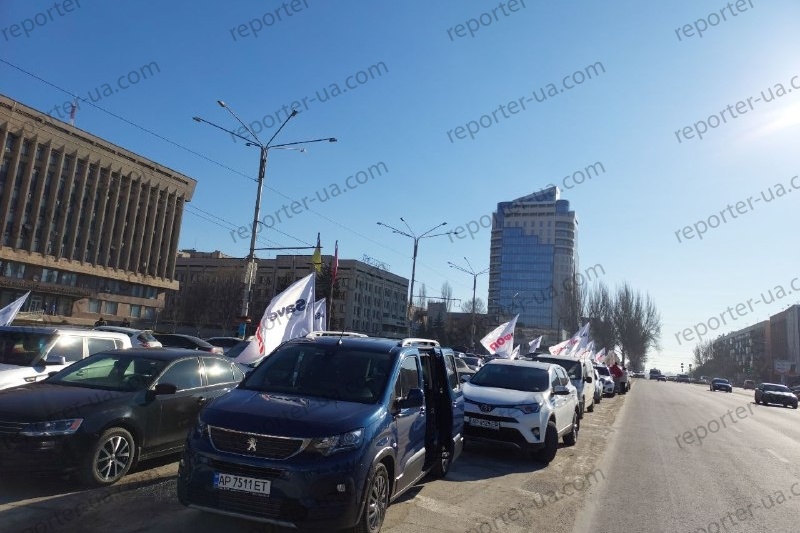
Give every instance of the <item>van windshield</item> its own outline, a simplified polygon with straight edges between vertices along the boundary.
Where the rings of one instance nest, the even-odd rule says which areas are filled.
[[[262,362],[241,384],[239,388],[264,392],[283,393],[317,397],[328,399],[364,403],[376,403],[383,395],[388,380],[390,355],[384,352],[358,351],[337,346],[304,345],[288,346],[273,353]]]
[[[43,362],[42,359],[55,338],[55,334],[36,333],[25,331],[2,331],[0,334],[0,364],[6,364],[20,366],[34,366]]]

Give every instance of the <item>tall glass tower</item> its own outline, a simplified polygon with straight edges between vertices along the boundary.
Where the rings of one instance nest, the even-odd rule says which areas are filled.
[[[519,313],[519,325],[538,328],[558,329],[562,327],[560,308],[562,295],[569,286],[578,262],[576,251],[578,221],[574,211],[570,211],[569,201],[560,199],[560,190],[556,187],[551,187],[511,201],[498,203],[493,219],[491,240],[488,305],[489,314],[498,316],[505,320]]]

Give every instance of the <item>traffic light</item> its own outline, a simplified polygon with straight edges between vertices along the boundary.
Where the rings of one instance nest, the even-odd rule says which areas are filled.
[[[681,372],[685,371],[684,370],[684,363],[681,363]]]

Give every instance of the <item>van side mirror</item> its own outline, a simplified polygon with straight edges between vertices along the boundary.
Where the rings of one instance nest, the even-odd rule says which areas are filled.
[[[556,395],[569,395],[570,393],[569,389],[565,386],[561,385],[557,385],[553,387],[553,394]]]
[[[422,389],[416,388],[411,388],[405,398],[399,398],[395,400],[394,409],[393,411],[396,413],[404,409],[422,407],[424,404],[424,395]]]

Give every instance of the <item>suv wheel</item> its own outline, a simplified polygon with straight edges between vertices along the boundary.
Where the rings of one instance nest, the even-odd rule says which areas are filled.
[[[588,412],[593,412],[594,410],[594,399],[593,397],[592,402],[586,410]]]
[[[389,479],[387,469],[382,463],[378,463],[374,468],[367,484],[366,500],[358,523],[355,527],[351,529],[352,533],[378,533],[381,529],[389,502]]]
[[[84,482],[91,485],[110,485],[121,479],[130,469],[136,457],[136,445],[133,438],[129,432],[121,428],[112,428],[105,431],[94,445],[81,473]]]
[[[573,416],[572,426],[570,432],[564,435],[563,440],[564,444],[570,446],[575,445],[578,437],[579,429],[579,423],[577,410]]]
[[[554,459],[557,452],[558,444],[558,431],[554,422],[550,421],[546,426],[545,435],[544,447],[534,452],[534,458],[539,461],[546,463],[550,463]]]

